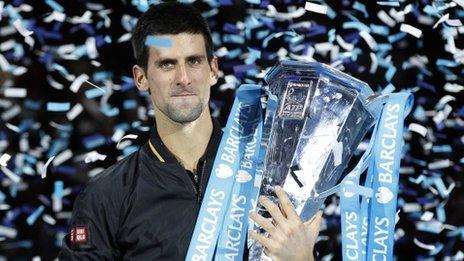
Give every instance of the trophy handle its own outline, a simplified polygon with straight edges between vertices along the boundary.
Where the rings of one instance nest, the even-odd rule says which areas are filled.
[[[381,110],[384,104],[388,101],[389,97],[389,94],[375,93],[374,93],[367,97],[365,101],[365,105],[368,111],[373,115],[375,119],[378,119]]]

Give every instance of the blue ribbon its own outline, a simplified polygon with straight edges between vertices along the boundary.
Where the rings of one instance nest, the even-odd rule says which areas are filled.
[[[250,145],[257,134],[256,128],[262,125],[261,112],[262,111],[260,99],[262,90],[260,85],[245,84],[238,89],[235,100],[224,131],[214,163],[211,175],[205,193],[204,199],[202,203],[186,258],[186,260],[212,260],[215,252],[219,237],[219,233],[222,229],[225,218],[226,210],[230,209],[233,199],[231,195],[234,189],[234,180],[239,173],[241,160],[246,150],[246,144]],[[244,232],[240,237],[244,237]]]
[[[405,93],[395,93],[390,95],[389,101],[385,106],[383,110],[374,147],[374,155],[370,168],[374,168],[374,174],[372,178],[372,188],[375,195],[370,201],[371,207],[369,218],[369,223],[367,243],[367,260],[393,260],[393,254],[394,232],[395,223],[397,200],[400,164],[403,141],[403,131],[404,119],[409,112],[412,104],[412,95]]]
[[[410,111],[413,99],[412,95],[408,93],[389,94],[389,98],[375,127],[368,148],[357,165],[343,180],[341,184],[340,200],[342,229],[342,250],[343,260],[392,260],[393,252],[394,231],[401,151],[403,144],[402,136],[403,132],[403,121]],[[369,165],[369,168],[364,186],[359,186],[360,176]]]

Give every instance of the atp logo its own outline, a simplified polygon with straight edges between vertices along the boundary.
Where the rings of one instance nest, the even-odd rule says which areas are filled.
[[[386,187],[382,186],[383,187],[379,187],[376,194],[375,195],[376,198],[378,203],[382,204],[386,204],[392,200],[394,196],[391,190]]]
[[[215,173],[218,178],[226,179],[227,178],[231,177],[233,175],[233,171],[228,165],[224,164],[221,163],[215,170]]]
[[[252,181],[252,177],[247,171],[243,170],[238,170],[238,171],[235,177],[236,178],[236,182],[241,183],[245,183],[250,181],[251,179]]]

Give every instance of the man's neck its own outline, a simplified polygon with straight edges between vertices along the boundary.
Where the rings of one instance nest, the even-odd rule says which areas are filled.
[[[189,123],[182,124],[174,122],[161,113],[159,113],[155,118],[158,133],[162,141],[169,150],[187,170],[195,172],[198,161],[205,152],[213,131],[213,126],[210,114],[208,109],[206,109],[197,120]]]

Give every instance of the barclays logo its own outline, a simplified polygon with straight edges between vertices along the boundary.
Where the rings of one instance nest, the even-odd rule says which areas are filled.
[[[238,170],[238,171],[235,177],[236,178],[236,182],[241,183],[245,183],[250,181],[251,179],[252,181],[252,177],[247,171],[243,170]]]
[[[376,194],[375,195],[376,198],[378,203],[382,204],[386,204],[392,200],[394,196],[391,190],[386,187],[382,187],[384,186],[380,187],[379,187]]]
[[[222,164],[222,163],[215,169],[215,173],[218,178],[220,178],[225,179],[230,177],[233,175],[233,171],[231,167],[225,164]]]

